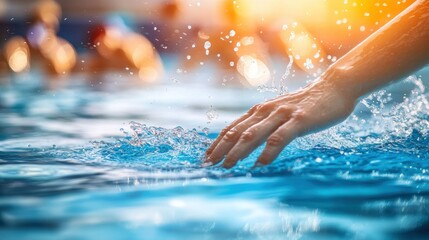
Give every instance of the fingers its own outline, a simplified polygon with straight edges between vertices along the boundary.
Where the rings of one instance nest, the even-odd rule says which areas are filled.
[[[219,135],[206,151],[206,156],[209,156],[222,139],[228,132],[229,131],[238,124],[245,120],[252,115],[257,108],[259,106],[254,106],[246,113],[238,119],[222,130]]]
[[[226,168],[230,168],[234,166],[238,161],[246,157],[256,148],[266,140],[266,138],[280,126],[288,121],[293,111],[291,107],[286,106],[282,106],[277,109],[273,112],[267,118],[260,122],[250,127],[242,133],[239,139],[232,149],[228,153],[223,165]]]
[[[299,135],[300,129],[300,123],[295,120],[291,120],[287,122],[280,127],[273,133],[268,137],[266,146],[255,164],[255,167],[259,167],[267,165],[274,161],[285,147],[287,145],[295,138]]]
[[[264,104],[263,106],[256,106],[250,111],[254,113],[249,117],[245,118],[242,122],[238,121],[233,124],[233,127],[228,127],[229,130],[224,132],[224,134],[218,137],[219,140],[214,147],[214,148],[207,157],[205,163],[212,164],[216,164],[220,162],[223,158],[231,149],[237,142],[244,131],[245,131],[250,127],[256,124],[267,117],[270,113],[272,109],[272,105],[268,104]]]

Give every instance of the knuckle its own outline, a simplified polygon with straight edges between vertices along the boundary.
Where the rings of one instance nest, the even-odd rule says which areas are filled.
[[[281,136],[277,134],[275,134],[271,136],[267,139],[267,145],[270,147],[278,147],[282,145],[284,141],[284,138]]]
[[[309,116],[307,112],[302,110],[298,111],[297,111],[293,113],[293,118],[298,121],[302,121],[308,119]]]
[[[248,113],[252,113],[258,110],[261,106],[261,104],[257,104],[253,106],[248,112]]]
[[[238,136],[238,132],[237,130],[233,128],[234,129],[231,129],[225,133],[224,140],[227,141],[232,141],[236,140]]]
[[[275,104],[271,103],[266,103],[262,105],[261,106],[258,110],[257,112],[263,114],[267,113],[272,111],[275,106]]]
[[[249,141],[253,140],[255,137],[255,130],[253,129],[249,129],[242,133],[241,138],[241,140],[246,142]]]
[[[221,130],[220,135],[224,135],[230,130],[227,128],[225,128]]]
[[[258,113],[260,114],[254,114],[256,115],[252,116],[252,121],[254,121],[258,122],[262,120],[266,117],[265,114]]]
[[[275,114],[283,117],[287,117],[290,116],[293,110],[292,107],[288,106],[279,106],[281,107],[277,108]]]

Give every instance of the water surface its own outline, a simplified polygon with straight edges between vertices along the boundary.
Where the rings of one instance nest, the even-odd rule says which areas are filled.
[[[201,160],[204,152],[223,126],[237,117],[252,105],[276,94],[247,89],[215,87],[213,83],[179,82],[174,79],[153,87],[139,88],[108,82],[101,87],[85,83],[78,75],[67,86],[48,90],[40,77],[32,75],[27,78],[14,79],[12,84],[2,86],[0,92],[0,232],[2,239],[400,239],[422,239],[429,234],[429,115],[428,94],[422,79],[414,76],[392,87],[369,96],[360,103],[351,117],[337,127],[299,139],[286,148],[275,162],[268,167],[250,170],[261,148],[229,171],[219,167],[201,168]]]

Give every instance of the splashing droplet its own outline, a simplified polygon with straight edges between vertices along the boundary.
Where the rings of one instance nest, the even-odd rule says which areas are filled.
[[[206,41],[204,44],[204,48],[207,49],[209,49],[211,46],[211,42],[210,41]]]

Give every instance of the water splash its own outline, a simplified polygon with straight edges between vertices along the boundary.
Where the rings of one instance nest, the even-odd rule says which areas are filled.
[[[308,149],[317,146],[324,146],[338,148],[354,148],[366,145],[399,143],[405,141],[414,135],[423,142],[428,138],[429,126],[429,108],[428,93],[426,90],[421,78],[414,76],[409,76],[404,83],[398,83],[401,88],[405,86],[411,88],[407,97],[403,97],[400,102],[394,100],[392,96],[394,91],[381,90],[370,95],[362,100],[358,105],[354,114],[342,123],[327,130],[298,139],[297,141],[302,148]]]
[[[103,159],[127,164],[137,163],[143,166],[169,169],[173,169],[178,167],[199,168],[205,152],[212,140],[206,136],[202,135],[195,129],[188,131],[179,126],[172,129],[150,126],[135,122],[129,122],[130,132],[122,130],[126,137],[118,138],[111,142],[93,142],[96,152],[100,154]]]

